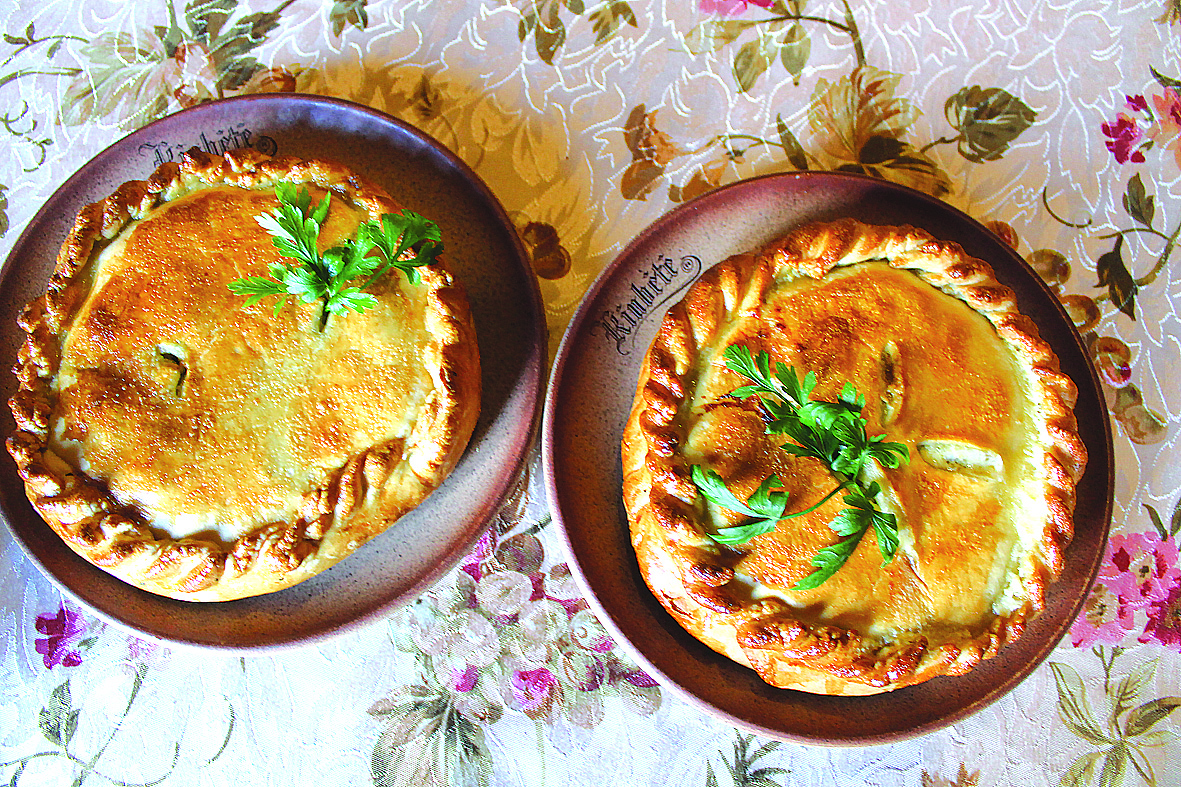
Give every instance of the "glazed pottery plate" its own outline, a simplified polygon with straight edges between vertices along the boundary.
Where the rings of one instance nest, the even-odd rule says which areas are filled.
[[[1110,427],[1099,384],[1080,339],[1053,294],[1017,254],[990,231],[966,215],[926,195],[876,179],[833,173],[797,173],[761,177],[727,186],[681,206],[648,228],[603,272],[582,303],[561,344],[549,386],[543,425],[543,462],[553,512],[567,542],[575,572],[604,623],[646,670],[687,700],[740,727],[781,739],[832,745],[879,743],[916,735],[954,722],[996,700],[1030,674],[1067,631],[1084,599],[1101,559],[1111,514],[1113,477]],[[1025,636],[964,677],[943,677],[891,693],[864,697],[833,697],[773,688],[753,672],[717,654],[683,630],[650,593],[637,568],[621,496],[620,438],[631,407],[642,360],[664,314],[706,268],[734,254],[756,248],[804,223],[847,216],[869,223],[916,225],[993,264],[999,279],[1015,291],[1022,311],[1033,318],[1080,390],[1076,414],[1091,458],[1078,488],[1074,540],[1067,552],[1064,573],[1051,589],[1046,610],[1028,626]]]
[[[337,159],[385,188],[401,203],[440,224],[449,262],[468,292],[476,326],[483,370],[482,413],[466,453],[444,484],[414,511],[337,566],[301,584],[273,594],[229,602],[193,604],[149,594],[121,582],[76,556],[42,521],[28,503],[11,460],[0,471],[0,512],[32,561],[38,564],[67,594],[102,617],[152,638],[219,649],[260,650],[317,640],[381,616],[421,592],[459,560],[496,513],[527,458],[539,426],[546,359],[544,320],[538,288],[516,233],[499,202],[471,170],[432,138],[389,116],[349,102],[314,96],[271,93],[218,101],[186,110],[146,126],[103,151],[70,178],[35,216],[16,243],[0,276],[0,347],[4,369],[13,366],[22,334],[14,322],[25,302],[43,293],[60,245],[80,207],[109,195],[121,182],[148,177],[158,165],[195,146],[216,154],[246,145],[270,154]],[[0,398],[6,401],[15,389],[15,377],[0,375]]]

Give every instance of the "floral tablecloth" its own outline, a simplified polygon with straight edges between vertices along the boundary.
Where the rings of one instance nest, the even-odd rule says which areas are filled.
[[[609,637],[580,597],[549,515],[537,459],[473,552],[432,590],[380,622],[315,646],[246,658],[144,641],[75,607],[29,562],[6,529],[0,529],[0,778],[13,785],[701,785],[1181,785],[1181,646],[1181,325],[1177,305],[1181,292],[1181,2],[1174,0],[1031,0],[1027,3],[857,0],[321,0],[8,0],[0,5],[0,251],[6,254],[35,211],[71,173],[116,139],[158,117],[219,97],[274,91],[308,92],[355,100],[410,122],[443,142],[482,177],[506,208],[528,249],[545,304],[552,347],[596,274],[647,224],[691,197],[747,176],[782,171],[830,169],[866,173],[926,190],[992,225],[1053,285],[1090,346],[1114,423],[1117,477],[1112,533],[1097,582],[1068,636],[1037,671],[1008,696],[953,727],[887,746],[827,749],[761,738],[699,713],[645,674]]]

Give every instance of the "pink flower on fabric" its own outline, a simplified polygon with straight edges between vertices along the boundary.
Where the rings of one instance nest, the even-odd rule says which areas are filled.
[[[1082,612],[1071,627],[1071,640],[1076,647],[1086,647],[1098,642],[1118,644],[1136,627],[1134,613],[1162,600],[1181,578],[1181,570],[1178,566],[1178,548],[1172,540],[1162,541],[1155,532],[1111,535],[1093,588],[1084,605]]]
[[[1167,88],[1162,95],[1153,95],[1153,101],[1157,114],[1158,125],[1151,132],[1152,137],[1173,151],[1175,161],[1181,169],[1181,95],[1175,89]]]
[[[1181,128],[1181,95],[1174,88],[1166,88],[1162,95],[1153,95],[1153,103],[1162,126],[1167,132],[1177,133]],[[1147,108],[1146,101],[1144,107],[1145,112]]]
[[[770,9],[773,4],[773,0],[699,0],[699,10],[703,12],[730,16],[743,12],[749,5],[754,5],[764,9]]]
[[[1143,95],[1137,95],[1133,96],[1130,95],[1126,96],[1127,105],[1133,110],[1141,112],[1148,112],[1148,105]]]
[[[1176,543],[1172,540],[1162,540],[1154,532],[1112,536],[1109,541],[1107,557],[1099,575],[1113,580],[1123,577],[1130,585],[1130,591],[1121,592],[1121,598],[1125,603],[1141,608],[1163,599],[1181,577],[1181,569],[1178,565],[1179,553]]]
[[[488,530],[481,536],[472,552],[461,562],[461,570],[468,574],[477,582],[481,579],[483,562],[492,555],[495,545],[495,537],[492,530]]]
[[[1109,587],[1098,581],[1093,587],[1080,614],[1072,626],[1070,632],[1072,644],[1076,647],[1088,647],[1098,642],[1113,644],[1120,644],[1134,627],[1133,608],[1129,605],[1122,603],[1120,597]]]
[[[654,687],[659,685],[656,681],[644,672],[640,670],[635,670],[627,673],[623,679],[628,683],[634,686],[647,688]]]
[[[1155,640],[1162,645],[1181,651],[1181,581],[1177,581],[1163,597],[1150,605],[1148,611],[1148,621],[1139,641],[1143,643]]]
[[[468,665],[464,671],[454,670],[452,684],[454,689],[458,692],[464,693],[469,692],[476,686],[479,677],[479,673],[476,667],[472,665]]]
[[[36,638],[35,649],[37,653],[42,654],[44,666],[49,669],[59,665],[70,667],[78,666],[81,662],[81,654],[71,646],[85,634],[87,626],[85,619],[78,613],[61,605],[56,615],[43,614],[37,616],[35,626],[38,632],[47,636],[43,638]]]
[[[543,715],[553,701],[555,692],[558,687],[558,681],[550,670],[543,667],[530,670],[515,670],[512,675],[511,686],[513,696],[524,712],[532,718],[537,718]]]
[[[1137,144],[1144,138],[1144,133],[1135,119],[1121,112],[1114,123],[1101,123],[1101,129],[1104,135],[1109,138],[1105,142],[1106,146],[1114,155],[1117,161],[1122,164],[1130,161],[1134,163],[1141,163],[1146,159]]]

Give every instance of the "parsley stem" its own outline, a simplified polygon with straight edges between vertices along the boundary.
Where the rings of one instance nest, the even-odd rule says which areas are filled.
[[[855,480],[851,478],[845,478],[847,479],[830,491],[824,498],[814,505],[806,509],[796,512],[784,515],[781,519],[789,519],[805,515],[813,512],[823,505],[841,491],[854,484]]]
[[[397,261],[406,250],[407,245],[400,241],[393,255],[389,256],[386,260],[360,287],[361,291],[367,288],[387,272],[395,265]]]

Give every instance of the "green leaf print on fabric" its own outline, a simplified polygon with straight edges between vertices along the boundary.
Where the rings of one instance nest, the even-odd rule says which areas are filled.
[[[1096,260],[1097,286],[1107,291],[1094,299],[1098,303],[1108,300],[1121,312],[1132,319],[1136,319],[1136,297],[1141,290],[1155,283],[1168,264],[1181,236],[1181,220],[1171,229],[1157,227],[1158,215],[1156,198],[1150,191],[1140,171],[1129,176],[1121,200],[1122,208],[1135,224],[1098,237],[1114,241],[1114,247]],[[1162,93],[1149,96],[1131,95],[1126,97],[1125,109],[1134,114],[1120,112],[1114,121],[1100,123],[1106,146],[1119,164],[1142,164],[1147,162],[1145,153],[1154,150],[1172,150],[1172,160],[1181,168],[1181,95],[1153,68],[1153,74],[1164,88]],[[1146,248],[1156,257],[1150,269],[1138,277],[1125,259],[1125,240],[1130,240],[1128,254],[1135,254],[1135,249]],[[1043,189],[1043,205],[1051,217],[1062,226],[1085,231],[1094,224],[1094,220],[1066,221],[1050,206],[1047,195]],[[1150,244],[1158,242],[1160,246],[1154,250]],[[1160,182],[1167,182],[1167,176],[1162,176]]]
[[[511,3],[519,10],[521,16],[518,25],[518,38],[523,43],[532,37],[537,55],[546,65],[553,65],[555,59],[567,40],[567,29],[561,15],[563,7],[577,17],[588,13],[583,0],[517,0]],[[619,33],[625,24],[637,28],[637,18],[629,3],[624,0],[605,0],[592,7],[588,17],[595,35],[595,46],[602,45]]]
[[[485,739],[495,739],[500,722],[510,731],[531,719],[537,730],[537,750],[518,754],[535,762],[544,775],[547,726],[570,725],[587,730],[596,728],[609,713],[608,701],[640,717],[657,712],[663,699],[660,687],[621,652],[583,600],[568,564],[548,562],[542,533],[550,524],[550,516],[530,513],[528,472],[511,494],[492,527],[449,577],[393,618],[389,629],[397,649],[413,658],[418,682],[400,685],[369,707],[369,714],[381,724],[371,759],[371,776],[380,787],[413,787],[488,784],[493,771],[517,772],[515,760],[492,756],[506,747],[488,745]]]
[[[69,680],[55,687],[39,712],[37,720],[40,731],[54,748],[26,755],[11,761],[0,763],[0,774],[7,771],[8,787],[18,787],[24,779],[32,779],[31,783],[40,783],[46,774],[38,767],[43,763],[54,760],[65,760],[72,764],[76,773],[73,784],[78,785],[92,777],[106,783],[118,785],[128,783],[115,779],[102,771],[102,758],[115,740],[134,705],[147,673],[147,664],[140,663],[135,666],[125,705],[122,712],[111,718],[104,714],[87,721],[88,724],[107,724],[107,731],[99,731],[98,736],[85,736],[89,740],[97,740],[100,744],[89,753],[74,750],[75,737],[84,709],[74,706]],[[156,784],[168,778],[176,770],[180,757],[180,739],[172,746],[172,756],[162,774],[145,784]],[[233,728],[233,712],[231,706],[229,728],[220,750],[203,764],[210,765],[224,752]]]
[[[168,58],[160,41],[139,41],[126,33],[103,33],[92,42],[80,47],[79,54],[86,64],[84,75],[71,83],[62,96],[60,121],[67,125],[80,125],[97,118],[111,118],[122,127],[141,125],[163,115],[169,103],[161,67]]]
[[[66,41],[85,41],[81,37],[69,35],[38,36],[35,23],[29,22],[21,34],[3,33],[3,42],[15,48],[0,63],[0,88],[28,77],[59,76],[72,77],[81,72],[79,68],[44,65],[36,61],[40,58],[51,62],[59,52]],[[40,123],[32,116],[28,102],[22,99],[20,111],[5,109],[0,116],[0,124],[15,143],[11,152],[20,163],[23,172],[34,172],[45,162],[52,140],[37,133]],[[8,231],[7,203],[3,196],[4,186],[0,186],[0,236]],[[19,63],[13,71],[3,72]]]
[[[272,11],[239,14],[239,0],[193,0],[184,7],[182,20],[171,3],[167,6],[169,25],[156,25],[151,33],[107,32],[80,46],[78,55],[85,65],[61,97],[61,123],[74,126],[100,118],[112,118],[121,127],[136,127],[166,115],[174,98],[184,106],[223,97],[246,87],[254,77],[267,70],[252,54],[278,26],[281,14],[294,0],[284,0]]]
[[[1058,695],[1058,713],[1064,727],[1097,749],[1080,754],[1064,772],[1059,783],[1064,787],[1085,787],[1096,783],[1102,787],[1119,787],[1130,772],[1136,773],[1144,784],[1155,786],[1157,782],[1155,771],[1145,749],[1174,744],[1180,736],[1159,726],[1181,703],[1181,697],[1164,697],[1145,699],[1155,674],[1156,660],[1145,662],[1118,678],[1112,674],[1115,662],[1124,650],[1120,646],[1108,650],[1099,646],[1091,651],[1099,658],[1104,670],[1104,696],[1108,709],[1101,717],[1092,709],[1084,681],[1072,666],[1050,662]]]
[[[482,729],[453,708],[443,692],[432,694],[415,685],[404,691],[401,696],[377,704],[369,709],[370,715],[388,722],[378,739],[371,757],[371,776],[376,787],[484,787],[489,783],[493,763]]]
[[[1036,113],[1020,99],[998,87],[986,88],[974,86],[963,88],[945,102],[945,115],[950,125],[960,134],[956,137],[945,141],[957,143],[958,152],[967,160],[976,163],[1000,159],[1010,146],[1036,120]]]
[[[635,13],[626,0],[607,0],[591,10],[588,16],[592,23],[592,28],[595,33],[595,42],[596,46],[604,44],[618,33],[625,24],[638,29],[638,23]]]
[[[1122,257],[1123,235],[1116,236],[1114,249],[1100,256],[1097,262],[1096,271],[1098,278],[1098,286],[1106,287],[1108,296],[1116,307],[1130,318],[1135,319],[1135,298],[1138,288]]]
[[[921,787],[979,787],[980,770],[969,773],[966,764],[961,762],[955,781],[941,776],[931,774],[924,770],[922,774]]]
[[[1084,294],[1066,294],[1063,289],[1071,275],[1071,263],[1060,251],[1040,248],[1026,256],[1029,264],[1055,292],[1066,312],[1078,330],[1104,384],[1115,391],[1108,398],[1109,409],[1129,439],[1138,444],[1162,443],[1168,433],[1168,420],[1144,402],[1143,394],[1133,380],[1133,351],[1124,341],[1097,332],[1103,316],[1102,304],[1109,301],[1120,312],[1135,320],[1136,299],[1141,290],[1153,284],[1164,269],[1181,234],[1181,224],[1170,234],[1151,226],[1158,218],[1155,197],[1148,192],[1139,172],[1129,179],[1122,200],[1123,209],[1138,225],[1097,236],[1099,240],[1114,241],[1110,250],[1099,256],[1095,264],[1097,279],[1095,286],[1105,291],[1092,297]],[[1132,249],[1144,248],[1153,240],[1164,241],[1152,269],[1142,276],[1136,277],[1126,261],[1125,253]],[[1042,190],[1042,203],[1047,213],[1062,226],[1077,230],[1086,230],[1096,224],[1091,217],[1078,221],[1066,221],[1049,203],[1047,189]],[[1157,530],[1166,538],[1162,522]]]
[[[1127,188],[1122,201],[1126,212],[1136,221],[1147,228],[1152,226],[1155,213],[1154,196],[1147,194],[1141,177],[1138,172],[1128,181]]]
[[[749,92],[754,86],[760,76],[768,70],[775,58],[775,45],[771,36],[767,35],[765,31],[761,31],[755,39],[746,42],[740,47],[733,60],[733,72],[740,91]]]
[[[935,196],[942,196],[950,192],[950,179],[940,167],[921,150],[915,149],[905,137],[919,112],[910,100],[896,93],[902,75],[869,66],[857,67],[849,76],[833,81],[818,79],[808,113],[808,119],[827,166],[837,170],[871,175],[919,189]]]
[[[64,748],[68,746],[77,728],[80,710],[73,708],[68,680],[53,690],[47,703],[39,712],[38,725],[41,731],[48,740],[55,745]]]
[[[335,0],[329,13],[329,17],[334,35],[338,37],[342,35],[345,28],[350,25],[360,30],[365,30],[368,24],[367,0]]]
[[[705,19],[682,36],[682,43],[688,54],[697,55],[719,51],[738,42],[749,31],[755,36],[742,42],[734,54],[731,68],[739,91],[746,93],[754,89],[760,79],[778,61],[798,86],[813,50],[807,27],[825,26],[849,36],[859,66],[865,64],[865,55],[858,28],[848,3],[843,1],[841,20],[833,19],[820,14],[805,13],[806,0],[777,0],[769,4],[751,2],[747,7],[756,6],[753,12],[769,14],[758,18],[741,18],[726,17]]]
[[[753,749],[756,739],[755,735],[737,733],[728,759],[725,752],[719,752],[725,771],[734,787],[784,787],[788,782],[780,781],[780,777],[791,775],[791,770],[780,767],[770,766],[755,767],[758,761],[781,747],[778,741],[768,741]],[[712,763],[706,762],[706,787],[722,787],[714,769]]]

